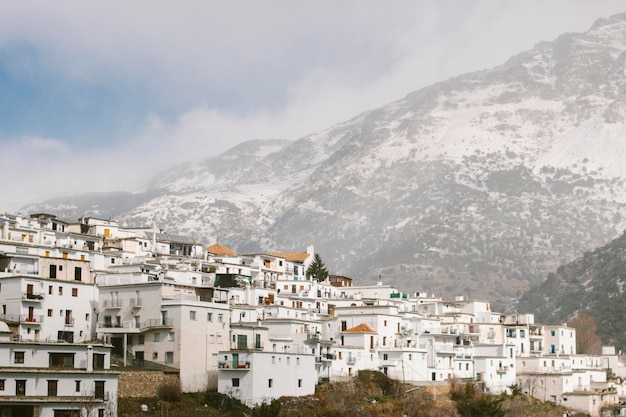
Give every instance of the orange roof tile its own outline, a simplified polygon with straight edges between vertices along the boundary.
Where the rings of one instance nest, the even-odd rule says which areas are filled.
[[[275,253],[269,253],[269,255],[286,259],[286,260],[294,262],[304,262],[307,258],[310,255],[306,252],[279,252]]]
[[[344,333],[375,333],[375,331],[370,327],[366,324],[362,323],[352,328],[345,330]]]
[[[217,255],[223,255],[234,256],[235,252],[228,248],[218,243],[215,244],[210,246],[206,248],[206,252]]]

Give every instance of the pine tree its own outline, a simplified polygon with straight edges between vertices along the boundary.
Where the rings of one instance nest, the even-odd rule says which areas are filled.
[[[309,266],[306,272],[307,278],[313,277],[316,281],[321,282],[327,279],[329,274],[328,270],[324,264],[319,254],[315,253],[313,260]]]

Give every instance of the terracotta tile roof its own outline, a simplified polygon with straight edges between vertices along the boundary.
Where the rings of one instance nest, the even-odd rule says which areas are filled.
[[[216,243],[206,248],[206,252],[216,255],[223,255],[234,256],[235,252],[228,248],[218,243]]]
[[[366,324],[362,323],[352,328],[345,330],[344,333],[375,333],[375,331],[370,327]]]
[[[275,253],[271,253],[267,254],[269,255],[286,259],[287,261],[296,262],[304,262],[307,258],[310,255],[306,252],[277,252]]]

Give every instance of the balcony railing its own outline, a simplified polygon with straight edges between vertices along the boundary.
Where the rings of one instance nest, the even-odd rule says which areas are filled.
[[[130,304],[131,308],[141,308],[142,306],[142,298],[131,298],[130,300]]]
[[[44,299],[44,293],[40,293],[26,292],[27,293],[22,293],[22,301],[40,302]]]
[[[249,370],[251,366],[249,362],[243,362],[225,361],[222,361],[218,362],[218,368],[221,369],[246,370]]]
[[[104,328],[114,328],[135,329],[144,330],[154,328],[173,327],[173,319],[169,318],[167,319],[150,319],[139,323],[132,321],[119,322],[107,321],[99,323],[97,327]]]
[[[346,359],[346,363],[349,365],[355,365],[356,361],[356,357],[349,357]]]
[[[105,309],[110,309],[121,308],[122,306],[122,300],[116,299],[114,300],[105,300],[103,301],[103,305]]]
[[[74,318],[65,318],[65,325],[68,326],[74,326]]]
[[[20,323],[39,324],[44,321],[43,320],[44,316],[42,315],[20,315]]]

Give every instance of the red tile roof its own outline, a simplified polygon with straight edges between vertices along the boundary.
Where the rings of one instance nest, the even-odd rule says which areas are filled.
[[[228,248],[218,243],[215,244],[210,246],[206,248],[206,252],[216,255],[223,255],[234,256],[235,252]]]
[[[267,254],[269,255],[286,259],[287,261],[296,262],[304,262],[307,258],[310,255],[306,252],[278,252],[276,253],[271,253]]]
[[[375,331],[370,327],[366,324],[362,323],[352,328],[345,330],[344,333],[375,333]]]

